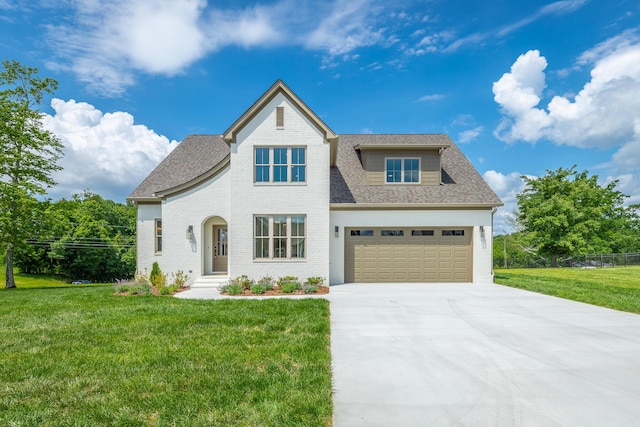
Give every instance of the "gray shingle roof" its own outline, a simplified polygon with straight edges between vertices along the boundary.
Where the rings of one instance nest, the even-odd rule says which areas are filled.
[[[350,135],[339,135],[336,167],[331,167],[331,204],[412,204],[496,206],[502,205],[501,201],[458,148],[447,135],[436,134],[394,135],[354,134]],[[390,145],[406,145],[437,147],[447,147],[442,154],[442,178],[443,184],[438,186],[400,185],[387,186],[383,185],[371,186],[366,184],[365,173],[355,147],[370,147]],[[183,185],[201,177],[221,163],[229,154],[229,147],[224,141],[221,135],[190,135],[171,152],[128,197],[134,200],[153,199],[157,193]]]
[[[451,205],[502,206],[502,202],[459,149],[447,135],[438,134],[418,135],[376,135],[362,134],[360,135],[339,135],[337,161],[331,172],[331,203],[336,204],[350,203],[365,204],[418,204]],[[365,172],[355,147],[373,145],[384,139],[384,144],[447,146],[442,155],[442,185],[436,186],[406,185],[382,185],[372,186],[366,184]]]
[[[182,185],[195,179],[209,171],[221,162],[229,153],[229,147],[223,140],[221,135],[190,135],[183,140],[148,176],[129,196],[128,199],[153,198],[155,193]]]

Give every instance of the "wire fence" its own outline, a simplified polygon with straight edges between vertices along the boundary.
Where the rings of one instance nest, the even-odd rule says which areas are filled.
[[[616,253],[614,254],[594,254],[562,259],[558,259],[557,264],[558,266],[574,268],[605,268],[635,266],[640,266],[640,253]],[[551,258],[547,258],[531,255],[530,256],[507,259],[506,266],[503,258],[498,258],[494,259],[494,266],[497,268],[538,268],[551,267],[552,263]]]

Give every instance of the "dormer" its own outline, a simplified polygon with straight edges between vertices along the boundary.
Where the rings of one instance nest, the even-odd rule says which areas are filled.
[[[366,174],[366,184],[372,186],[381,185],[409,185],[436,186],[442,184],[441,169],[441,159],[443,152],[452,145],[447,135],[371,135],[366,141],[355,146]]]

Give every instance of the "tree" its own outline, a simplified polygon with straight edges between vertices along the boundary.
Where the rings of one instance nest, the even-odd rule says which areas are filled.
[[[39,218],[40,204],[36,197],[46,194],[46,189],[54,184],[51,173],[61,168],[55,163],[62,155],[62,145],[56,136],[43,128],[42,115],[38,109],[46,93],[51,94],[57,87],[57,83],[54,79],[38,77],[38,69],[27,67],[14,60],[3,60],[2,64],[3,68],[0,72],[0,137],[0,244],[5,251],[6,279],[5,288],[15,288],[13,272],[13,255],[16,248],[24,245],[28,237],[36,233],[40,223]]]
[[[554,171],[548,171],[545,176],[538,178],[521,177],[525,182],[525,189],[517,195],[519,211],[519,221],[539,254],[551,257],[551,266],[556,267],[559,258],[574,256],[582,254],[611,252],[615,250],[615,242],[619,241],[621,232],[628,225],[631,218],[631,211],[622,205],[627,196],[616,190],[617,180],[605,185],[597,184],[598,176],[589,176],[587,171],[577,172],[574,165],[571,169],[560,168]]]

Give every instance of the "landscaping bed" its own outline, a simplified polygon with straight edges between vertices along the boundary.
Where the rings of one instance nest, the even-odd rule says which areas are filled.
[[[294,276],[285,276],[277,279],[267,276],[263,277],[256,281],[244,275],[232,279],[220,287],[220,293],[224,295],[243,297],[241,296],[272,296],[295,295],[329,294],[329,287],[325,285],[325,278],[317,277],[309,277],[303,282]]]

